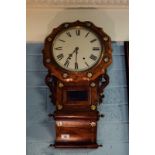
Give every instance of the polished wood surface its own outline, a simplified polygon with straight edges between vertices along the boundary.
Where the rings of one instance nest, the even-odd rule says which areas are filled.
[[[52,103],[56,106],[56,111],[52,114],[48,114],[54,118],[55,122],[56,137],[55,142],[52,146],[59,148],[96,148],[101,145],[97,145],[97,125],[100,115],[96,107],[101,103],[104,96],[104,88],[109,84],[109,78],[106,72],[107,67],[112,63],[112,56],[111,39],[102,29],[97,27],[92,23],[88,21],[84,22],[77,21],[72,23],[63,23],[59,27],[55,28],[49,36],[45,40],[43,52],[43,62],[48,71],[45,81],[49,88],[51,92],[51,99]],[[95,66],[85,71],[77,72],[69,71],[62,68],[56,63],[53,57],[52,44],[53,41],[56,36],[65,29],[76,26],[82,26],[94,32],[100,39],[102,46],[103,51],[99,61]],[[68,76],[64,76],[65,73]],[[66,28],[66,24],[68,25]]]
[[[98,112],[94,112],[90,111],[89,112],[85,111],[86,112],[77,111],[75,112],[56,112],[54,115],[54,117],[56,121],[56,142],[55,146],[60,147],[60,144],[62,147],[62,144],[67,145],[67,143],[79,145],[79,148],[83,143],[83,147],[87,145],[88,148],[88,145],[92,145],[96,144],[95,146],[97,147],[96,141],[97,123],[99,117]]]
[[[88,21],[84,22],[76,21],[77,22],[69,23],[64,23],[62,24],[58,27],[54,29],[50,35],[46,37],[44,45],[43,54],[43,62],[45,66],[46,67],[47,67],[50,74],[52,77],[52,75],[56,77],[63,82],[73,82],[92,81],[96,79],[99,76],[105,73],[105,69],[112,63],[112,54],[111,39],[102,29],[102,28],[97,27],[92,23]],[[76,27],[77,26],[82,26],[92,31],[97,35],[101,42],[103,47],[102,56],[101,54],[100,60],[96,65],[86,71],[80,72],[81,73],[77,72],[69,71],[62,68],[56,63],[53,56],[52,47],[53,44],[52,43],[57,35],[59,33],[63,31],[63,30],[68,29],[72,27]],[[91,78],[87,77],[87,73],[90,72],[90,70],[93,75]],[[63,77],[63,73],[68,73],[69,76],[66,78]],[[109,59],[105,63],[104,59],[107,58]],[[65,25],[68,24],[68,27],[66,28]],[[105,40],[103,39],[106,38]],[[50,41],[49,39],[50,37]],[[48,59],[48,63],[47,61]]]

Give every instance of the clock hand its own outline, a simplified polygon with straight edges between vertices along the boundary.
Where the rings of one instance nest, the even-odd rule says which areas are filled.
[[[70,54],[69,55],[66,60],[64,64],[64,66],[68,67],[68,66],[70,62],[69,61],[74,53],[80,48],[76,47],[74,51]]]
[[[76,51],[78,51],[79,47],[76,47],[74,51],[70,54],[69,55],[67,58],[67,60],[71,58]]]
[[[76,49],[70,54],[72,55],[78,51],[79,47],[74,48]]]
[[[75,69],[78,69],[77,57],[78,51],[76,51],[75,60]]]
[[[77,57],[78,51],[76,51],[75,60],[76,64],[77,62]]]

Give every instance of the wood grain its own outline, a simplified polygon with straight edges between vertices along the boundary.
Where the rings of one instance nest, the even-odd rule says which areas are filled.
[[[96,148],[99,146],[96,141],[97,137],[97,123],[100,116],[97,107],[102,101],[104,89],[109,83],[109,78],[106,72],[107,67],[112,63],[112,56],[111,39],[102,29],[97,27],[92,23],[88,21],[83,22],[77,21],[72,23],[64,23],[57,27],[52,32],[45,40],[43,52],[43,62],[48,71],[45,81],[49,88],[51,92],[51,100],[56,107],[55,113],[48,116],[53,116],[56,123],[55,124],[56,135],[55,144],[51,145],[57,148]],[[52,44],[56,36],[63,31],[67,29],[73,27],[77,26],[82,26],[92,31],[97,35],[100,40],[102,44],[102,48],[103,50],[100,59],[97,64],[93,67],[85,71],[77,72],[69,71],[62,68],[56,63],[53,57]],[[74,92],[72,91],[86,92],[88,98],[84,100],[76,100],[72,100],[67,96],[68,92]],[[93,76],[87,76],[90,72]],[[64,73],[68,75],[64,77]]]

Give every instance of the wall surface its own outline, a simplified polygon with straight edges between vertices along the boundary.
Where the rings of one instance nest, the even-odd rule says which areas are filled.
[[[31,8],[27,9],[27,42],[43,42],[45,38],[52,30],[54,28],[64,22],[70,22],[78,20],[85,21],[90,21],[97,25],[97,26],[102,27],[105,32],[109,35],[110,35],[113,41],[125,41],[129,39],[128,30],[129,21],[128,20],[128,9],[38,9]]]
[[[128,102],[127,89],[126,75],[123,42],[113,42],[113,64],[109,67],[108,72],[110,79],[110,84],[106,87],[105,92],[105,97],[103,103],[99,106],[98,110],[106,116],[100,119],[98,123],[98,135],[97,140],[99,144],[103,144],[103,147],[96,149],[87,149],[69,150],[49,148],[49,144],[53,143],[55,135],[54,122],[53,120],[49,120],[47,115],[55,109],[49,98],[50,93],[49,90],[45,84],[44,79],[47,71],[43,65],[42,60],[42,55],[41,51],[43,47],[43,43],[27,43],[27,84],[27,134],[27,155],[128,155],[128,128],[129,124],[128,119]]]

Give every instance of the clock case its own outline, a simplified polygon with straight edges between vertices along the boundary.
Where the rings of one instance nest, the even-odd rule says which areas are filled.
[[[56,109],[54,113],[49,115],[49,117],[53,117],[55,121],[55,126],[56,134],[55,143],[50,145],[59,148],[96,148],[101,145],[97,145],[97,123],[100,117],[104,115],[100,115],[96,107],[101,103],[104,96],[103,92],[105,88],[109,82],[109,78],[106,72],[107,67],[112,63],[112,55],[111,40],[109,36],[100,28],[95,26],[92,22],[86,21],[84,22],[78,21],[70,23],[63,23],[58,27],[54,29],[50,35],[46,37],[43,50],[43,60],[44,66],[48,69],[48,73],[45,79],[45,81],[51,92],[51,102],[55,105]],[[86,28],[92,31],[97,35],[100,40],[102,48],[102,53],[100,58],[97,64],[88,70],[79,72],[65,70],[56,63],[53,56],[52,51],[53,42],[56,36],[63,31],[76,26],[81,26]]]

